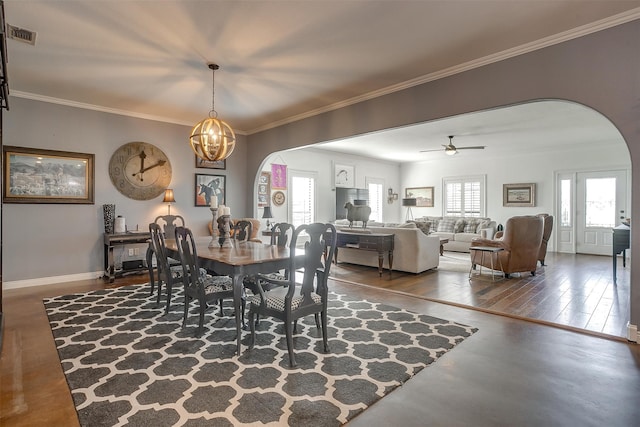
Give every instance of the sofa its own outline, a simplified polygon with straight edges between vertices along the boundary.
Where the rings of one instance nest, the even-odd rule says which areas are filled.
[[[418,228],[429,235],[450,240],[442,246],[445,251],[463,252],[468,252],[474,238],[479,238],[492,239],[496,230],[496,222],[488,218],[464,217],[423,217],[413,220]]]
[[[439,267],[439,255],[440,241],[438,237],[426,235],[412,223],[400,224],[387,224],[377,223],[373,226],[369,225],[365,228],[357,227],[351,228],[340,221],[335,221],[336,230],[349,232],[394,234],[393,270],[414,273],[418,273]],[[378,267],[378,254],[374,251],[367,251],[344,247],[340,247],[338,251],[338,262]],[[388,270],[388,260],[385,255],[383,267]]]

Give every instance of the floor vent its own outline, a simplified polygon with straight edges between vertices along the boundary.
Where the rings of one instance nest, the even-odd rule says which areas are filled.
[[[7,32],[8,38],[26,43],[31,45],[35,45],[36,39],[36,32],[29,30],[17,27],[7,24]]]

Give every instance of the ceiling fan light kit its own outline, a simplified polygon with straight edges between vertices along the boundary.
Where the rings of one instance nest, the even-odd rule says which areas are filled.
[[[193,151],[199,158],[209,161],[218,161],[223,160],[231,155],[235,147],[236,138],[233,129],[225,122],[217,118],[214,101],[215,87],[215,71],[220,68],[217,64],[210,63],[208,66],[212,71],[212,107],[208,117],[199,122],[193,128],[189,140],[190,145]]]

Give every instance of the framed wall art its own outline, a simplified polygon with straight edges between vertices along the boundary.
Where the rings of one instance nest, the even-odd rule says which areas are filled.
[[[518,184],[503,184],[503,206],[508,207],[512,206],[531,207],[535,207],[536,187],[536,183],[520,183]]]
[[[355,188],[355,166],[351,165],[335,163],[334,166],[334,186],[337,187],[351,188]]]
[[[195,206],[202,206],[209,207],[213,198],[217,198],[217,205],[226,204],[226,176],[222,175],[199,174],[195,174]]]
[[[195,158],[195,165],[197,168],[201,168],[216,169],[225,170],[226,168],[226,160],[212,161],[202,159],[194,154]]]
[[[258,185],[258,206],[263,207],[268,206],[270,202],[270,189],[271,173],[262,171],[260,175]]]
[[[416,207],[434,207],[434,187],[417,187],[413,188],[405,188],[405,198],[416,198]]]
[[[21,147],[5,146],[3,150],[3,162],[4,174],[3,203],[34,203],[67,204],[94,204],[94,154],[81,153]]]

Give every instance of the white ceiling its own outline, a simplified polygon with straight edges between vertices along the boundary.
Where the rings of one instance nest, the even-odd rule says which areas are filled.
[[[10,94],[16,96],[189,125],[203,119],[211,108],[212,74],[205,64],[216,61],[222,68],[215,74],[215,107],[220,117],[241,133],[251,133],[306,116],[424,82],[640,18],[640,0],[509,0],[409,0],[206,1],[186,0],[140,1],[116,0],[4,0],[6,23],[37,32],[35,47],[13,40],[7,40]],[[535,129],[553,133],[551,140],[563,133],[563,126],[546,110],[529,105],[513,112],[511,119],[495,122],[492,129],[472,116],[463,116],[400,131],[414,135],[418,145],[407,147],[409,153],[446,144],[446,135],[455,134],[454,145],[492,145],[502,134],[509,139],[511,131]],[[583,117],[569,104],[553,106],[569,111],[581,125],[592,116]],[[517,112],[540,115],[537,122],[523,123]],[[581,136],[600,135],[594,127],[591,133],[581,129]],[[408,141],[407,135],[393,137]]]

